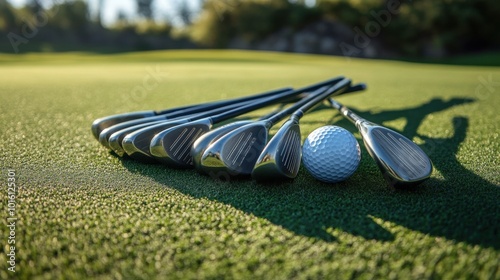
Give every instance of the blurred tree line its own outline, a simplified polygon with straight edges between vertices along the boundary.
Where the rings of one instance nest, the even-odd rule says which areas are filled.
[[[357,28],[363,30],[372,28],[378,24],[380,31],[376,36],[385,46],[405,56],[423,56],[428,49],[436,49],[451,55],[500,49],[500,1],[494,0],[317,0],[313,6],[305,5],[305,1],[273,0],[205,0],[201,15],[192,27],[192,36],[197,42],[210,47],[225,47],[233,37],[242,36],[249,41],[262,39],[285,27],[297,30],[312,22],[320,20],[331,20],[347,25],[352,29]]]
[[[0,51],[9,52],[54,51],[70,51],[77,50],[103,52],[182,48],[192,48],[196,45],[183,34],[173,37],[173,26],[167,21],[155,21],[153,15],[153,0],[135,0],[137,16],[133,19],[121,11],[117,11],[118,15],[116,22],[109,26],[103,26],[102,19],[103,4],[108,0],[98,0],[97,12],[93,15],[90,11],[88,1],[80,0],[56,0],[50,1],[30,0],[22,7],[15,7],[7,0],[0,0],[0,35],[2,39],[0,43]]]
[[[7,0],[0,0],[0,34],[3,39],[0,44],[0,50],[11,52],[14,48],[20,51],[90,49],[115,51],[130,50],[206,47],[211,48],[225,48],[236,37],[252,42],[264,39],[285,28],[297,31],[315,21],[330,21],[345,25],[354,30],[359,29],[369,34],[370,29],[378,24],[379,31],[374,36],[387,47],[404,56],[423,56],[428,49],[436,49],[451,55],[500,49],[500,1],[496,0],[318,0],[314,1],[296,0],[198,0],[199,8],[193,10],[185,0],[177,0],[175,6],[176,24],[171,19],[154,20],[154,2],[163,0],[135,0],[137,17],[132,19],[120,12],[117,21],[110,26],[103,26],[101,19],[103,6],[107,0],[98,0],[97,14],[91,15],[87,1],[81,0],[57,0],[45,5],[38,0],[31,0],[22,8],[13,7]]]

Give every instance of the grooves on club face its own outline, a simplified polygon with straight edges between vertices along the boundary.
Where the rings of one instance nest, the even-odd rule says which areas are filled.
[[[268,129],[278,121],[295,110],[297,115],[305,113],[301,110],[307,110],[318,103],[323,99],[330,95],[344,91],[350,86],[351,81],[342,77],[335,85],[326,86],[318,88],[311,97],[300,102],[291,107],[281,111],[269,119],[246,125],[235,130],[223,136],[212,144],[204,153],[202,157],[200,167],[205,173],[214,174],[223,174],[226,176],[238,177],[251,175],[253,169],[267,142],[268,134]]]
[[[226,172],[226,174],[233,177],[250,175],[257,159],[265,145],[268,137],[268,128],[265,121],[261,121],[246,125],[236,129],[224,135],[207,148],[203,154],[199,168],[205,173],[213,173],[218,174],[221,172]]]
[[[252,178],[259,182],[264,182],[279,181],[296,178],[300,167],[302,154],[301,147],[301,139],[300,128],[298,122],[293,120],[287,120],[264,148],[257,161],[252,172]]]
[[[193,144],[199,137],[210,130],[212,123],[209,118],[202,119],[179,125],[162,131],[153,138],[150,143],[150,152],[157,160],[170,167],[175,168],[191,168],[193,165],[193,159],[190,152]]]
[[[407,138],[396,132],[387,128],[368,122],[358,122],[357,125],[362,135],[363,140],[368,151],[379,167],[385,179],[390,186],[397,188],[408,186],[415,185],[429,178],[432,172],[432,164],[429,158],[419,146]]]
[[[245,125],[251,123],[251,121],[238,121],[236,122],[230,123],[217,128],[213,129],[208,132],[204,134],[195,141],[191,149],[191,155],[193,159],[193,164],[196,169],[201,173],[203,173],[200,167],[201,161],[202,156],[207,147],[224,135],[237,128]]]
[[[165,120],[161,121],[149,122],[129,127],[126,128],[118,131],[114,133],[109,137],[108,142],[109,146],[112,150],[116,154],[121,157],[125,155],[127,153],[126,152],[123,148],[123,147],[122,143],[126,136],[134,132],[143,128],[148,127],[159,124],[159,123],[163,123],[166,121]]]
[[[122,142],[122,146],[125,152],[131,157],[135,159],[144,163],[156,163],[158,162],[150,152],[150,144],[155,135],[167,129],[186,123],[188,121],[185,119],[181,119],[179,120],[165,121],[141,128],[126,135]]]
[[[134,112],[130,113],[113,115],[97,119],[92,123],[91,130],[95,138],[99,141],[99,136],[102,131],[114,125],[124,122],[137,119],[151,117],[156,115],[154,111],[140,111],[138,112]]]
[[[237,128],[249,124],[253,122],[249,120],[244,121],[239,121],[226,124],[222,126],[216,128],[204,134],[195,141],[191,150],[191,154],[193,158],[193,164],[197,171],[202,174],[205,174],[202,168],[200,168],[201,162],[201,158],[205,150],[214,142],[224,135]],[[281,106],[276,110],[260,118],[260,120],[265,120],[277,113],[281,111],[285,106],[285,104],[281,104]],[[289,100],[292,102],[298,102],[302,98],[306,97],[308,94],[302,94],[301,98],[294,98],[297,100]]]

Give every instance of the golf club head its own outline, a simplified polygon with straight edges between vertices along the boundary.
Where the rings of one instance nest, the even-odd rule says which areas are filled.
[[[367,121],[363,122],[356,122],[359,129],[366,147],[371,157],[375,160],[388,184],[393,187],[398,188],[417,184],[429,178],[433,169],[431,161],[422,149],[416,144],[404,136],[390,129]]]
[[[165,130],[188,122],[188,119],[178,119],[176,120],[172,120],[160,122],[156,124],[144,127],[138,130],[132,132],[126,135],[121,143],[124,150],[126,154],[135,159],[144,163],[158,163],[154,156],[150,152],[150,144],[155,135]]]
[[[246,176],[250,175],[255,164],[262,150],[267,142],[268,134],[268,128],[265,121],[259,121],[238,128],[224,135],[207,148],[203,154],[201,159],[199,168],[205,173],[210,174],[219,174],[221,171],[231,177]]]
[[[194,121],[169,128],[158,133],[150,142],[150,152],[156,159],[170,167],[177,168],[191,168],[193,165],[193,159],[190,152],[193,144],[197,139],[199,137],[210,130],[212,123],[211,118],[206,118]]]
[[[91,128],[93,135],[99,141],[99,136],[102,131],[114,125],[131,120],[145,118],[149,117],[156,116],[156,111],[139,111],[137,112],[133,112],[129,113],[119,114],[108,116],[101,118],[95,120],[92,125]]]
[[[201,163],[201,158],[203,154],[207,147],[224,135],[237,128],[248,124],[253,121],[236,121],[238,122],[233,122],[217,128],[213,129],[208,132],[204,134],[195,141],[191,149],[191,155],[193,158],[193,164],[196,169],[202,173],[203,171],[199,167]]]
[[[145,124],[166,119],[166,117],[164,116],[155,116],[151,117],[143,118],[131,120],[116,124],[103,130],[99,135],[99,141],[103,146],[107,148],[111,148],[109,144],[109,139],[114,133],[127,128],[130,127],[142,124]]]
[[[301,137],[300,128],[298,122],[293,120],[287,120],[282,126],[265,147],[256,162],[252,172],[252,178],[259,182],[266,182],[292,179],[296,177],[300,168],[302,152],[301,145]]]
[[[111,135],[108,140],[108,144],[112,151],[116,154],[121,157],[125,155],[126,153],[122,146],[122,143],[125,137],[129,134],[140,129],[162,123],[166,122],[163,120],[161,121],[148,122],[129,127],[126,128],[118,131],[112,134]]]

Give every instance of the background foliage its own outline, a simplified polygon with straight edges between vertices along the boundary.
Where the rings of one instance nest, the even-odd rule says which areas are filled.
[[[284,28],[296,31],[312,22],[323,20],[333,21],[353,29],[357,27],[363,30],[369,22],[376,21],[376,15],[388,10],[388,5],[400,3],[397,13],[391,14],[387,24],[383,26],[377,38],[387,49],[401,56],[411,56],[416,57],[427,56],[434,50],[446,55],[457,55],[487,51],[497,51],[500,47],[500,2],[493,0],[477,0],[473,1],[459,0],[440,1],[424,0],[318,0],[312,5],[307,5],[302,1],[278,0],[201,0],[198,9],[190,8],[185,1],[180,1],[174,14],[180,19],[176,21],[171,18],[154,18],[154,0],[136,0],[136,17],[130,18],[122,14],[118,15],[118,20],[111,25],[103,26],[100,19],[100,10],[97,16],[91,15],[86,1],[60,1],[52,5],[41,5],[39,0],[31,0],[23,7],[14,7],[6,0],[0,0],[0,34],[4,39],[0,45],[0,50],[11,52],[12,48],[7,36],[11,32],[21,35],[24,27],[41,11],[49,14],[48,23],[37,30],[37,36],[30,40],[31,44],[20,51],[57,50],[106,50],[111,51],[180,48],[226,48],[231,40],[239,36],[250,42],[261,40]],[[105,0],[100,0],[101,8]]]

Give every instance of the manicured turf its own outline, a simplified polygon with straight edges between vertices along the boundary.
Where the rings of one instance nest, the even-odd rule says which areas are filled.
[[[461,279],[499,279],[500,239],[500,142],[499,138],[500,68],[453,66],[337,58],[318,56],[245,52],[176,51],[125,54],[104,56],[85,54],[60,54],[0,55],[1,157],[2,182],[0,219],[7,223],[7,168],[14,169],[19,190],[16,199],[16,275],[20,278],[144,278],[238,278],[297,279],[314,278],[345,279],[423,279],[428,278]],[[369,91],[337,99],[368,119],[397,130],[422,145],[436,165],[432,178],[414,190],[396,191],[387,188],[375,164],[362,145],[361,166],[346,182],[328,185],[317,182],[303,168],[294,182],[277,185],[261,185],[245,180],[223,182],[199,175],[192,170],[172,170],[160,165],[147,165],[114,156],[96,142],[89,130],[94,118],[128,111],[165,108],[244,95],[284,86],[301,86],[342,74],[369,85]],[[303,140],[314,129],[327,124],[340,125],[356,133],[353,126],[324,105],[302,119]],[[2,280],[13,275],[7,269],[7,228],[2,226],[0,243],[4,249],[0,257]],[[151,70],[160,72],[141,89]],[[269,110],[262,110],[249,116],[258,117]]]

